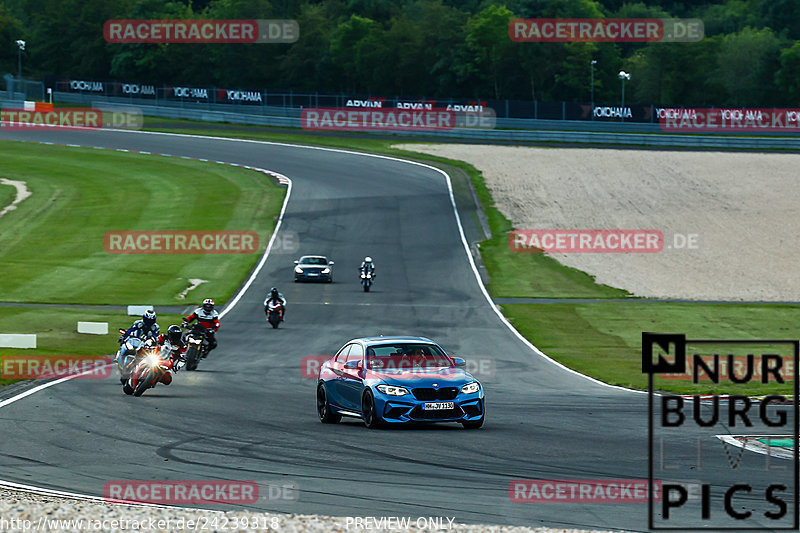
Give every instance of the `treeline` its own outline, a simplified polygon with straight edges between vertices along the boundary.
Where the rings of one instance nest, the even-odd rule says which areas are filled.
[[[710,3],[682,2],[667,0],[634,3],[617,0],[510,0],[505,3],[473,0],[207,0],[193,1],[127,0],[0,0],[0,73],[17,73],[17,38],[29,43],[23,57],[23,72],[28,78],[51,74],[74,78],[115,79],[325,93],[339,92],[393,96],[495,98],[588,101],[590,97],[590,61],[595,58],[595,101],[619,102],[620,83],[616,75],[621,68],[633,74],[626,86],[627,101],[672,105],[710,105],[787,106],[800,104],[800,0],[732,0]],[[609,17],[700,18],[705,24],[706,39],[695,43],[516,43],[508,38],[509,19],[534,17]],[[190,19],[195,18],[240,19],[296,19],[302,36],[294,44],[109,44],[103,38],[103,23],[109,19]]]

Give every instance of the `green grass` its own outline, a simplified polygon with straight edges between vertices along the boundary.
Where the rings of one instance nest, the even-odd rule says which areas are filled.
[[[191,134],[220,136],[335,147],[392,155],[433,163],[445,169],[449,166],[460,168],[470,176],[492,230],[492,239],[481,243],[481,257],[491,277],[489,289],[494,297],[593,298],[622,298],[630,296],[629,292],[596,283],[593,277],[581,271],[564,266],[545,254],[512,252],[508,244],[508,233],[513,229],[510,221],[497,209],[481,174],[471,165],[464,162],[392,148],[394,144],[415,142],[413,138],[403,137],[375,138],[364,139],[356,135],[337,137],[328,137],[281,133],[265,128],[231,125],[229,130],[194,128],[187,128],[188,121],[145,117],[145,127],[149,120],[161,125],[170,124],[170,128],[156,127],[155,131],[172,131]]]
[[[261,173],[223,165],[158,156],[0,141],[0,176],[26,181],[32,195],[0,220],[0,263],[4,264],[0,287],[3,301],[90,304],[122,304],[145,303],[156,305],[183,304],[176,296],[189,285],[188,278],[209,280],[188,297],[211,297],[223,302],[230,297],[257,261],[260,254],[109,254],[104,247],[104,234],[109,231],[144,230],[220,230],[257,231],[262,252],[271,233],[286,190]]]
[[[610,384],[639,389],[647,389],[647,377],[641,371],[641,332],[685,333],[688,339],[800,339],[800,325],[797,321],[799,306],[679,303],[647,302],[642,301],[610,302],[547,304],[514,304],[502,305],[503,312],[517,329],[545,353],[569,367]],[[706,381],[693,386],[689,381],[675,382],[660,380],[655,387],[659,389],[690,393],[733,392],[745,390],[751,394],[791,393],[791,384],[776,389],[774,385],[748,384],[746,388],[722,383],[715,385]]]
[[[395,149],[391,145],[419,142],[414,138],[395,136],[368,136],[356,134],[329,137],[286,132],[280,129],[237,125],[224,125],[145,117],[145,128],[150,130],[332,147],[392,155],[425,162],[452,172],[456,168],[464,171],[469,177],[486,215],[493,237],[481,243],[481,256],[491,279],[488,288],[493,297],[581,298],[628,298],[632,301],[583,303],[502,305],[503,310],[518,330],[546,353],[569,367],[608,383],[642,389],[646,387],[646,378],[641,373],[641,331],[685,332],[689,338],[800,338],[800,332],[792,321],[798,310],[794,306],[754,305],[717,305],[682,303],[655,303],[638,301],[625,291],[597,284],[591,275],[564,266],[544,254],[519,254],[511,252],[508,245],[508,233],[512,228],[510,221],[497,209],[481,174],[469,163]],[[668,382],[659,388],[690,393],[726,392],[725,385],[711,386],[707,383],[696,386],[682,382]],[[159,280],[163,285],[150,296],[154,303],[175,303],[163,295],[168,280]],[[753,386],[748,392],[762,394],[773,391],[767,387]],[[247,269],[243,269],[235,276],[227,276],[238,284]],[[126,265],[108,266],[111,272]],[[45,295],[43,301],[55,301],[51,295]],[[464,189],[460,184],[454,183],[454,190]],[[214,256],[201,256],[204,263]],[[212,278],[192,273],[190,277]]]
[[[114,355],[119,347],[116,341],[119,335],[116,331],[120,328],[128,328],[137,317],[129,317],[123,312],[84,310],[86,309],[52,309],[9,307],[0,307],[0,322],[3,326],[3,331],[21,333],[37,334],[37,349],[20,349],[0,348],[0,369],[2,369],[2,357],[10,355],[52,355],[63,356]],[[77,321],[109,322],[109,335],[77,334]],[[159,323],[164,331],[172,323],[180,323],[181,316],[177,315],[159,314]],[[17,380],[4,379],[0,370],[0,386],[11,383]]]
[[[16,188],[10,185],[0,183],[0,211],[9,205],[13,202],[16,196]],[[0,177],[5,177],[3,176],[0,175]]]
[[[646,388],[647,382],[641,371],[641,331],[684,332],[689,337],[736,339],[771,338],[798,339],[800,335],[792,320],[798,309],[792,306],[719,304],[638,302],[626,291],[599,284],[589,274],[564,266],[545,254],[512,253],[508,245],[508,232],[513,229],[511,223],[496,207],[481,173],[468,163],[425,154],[394,149],[391,145],[418,142],[413,137],[364,137],[358,134],[332,137],[286,133],[272,129],[228,124],[229,130],[215,126],[205,129],[202,124],[179,120],[170,121],[145,117],[159,124],[158,130],[336,147],[393,155],[426,162],[451,171],[454,166],[468,174],[489,223],[493,238],[480,243],[481,256],[491,280],[487,287],[493,297],[581,298],[629,298],[626,302],[502,305],[503,311],[521,333],[549,355],[569,367],[608,383],[641,389]],[[660,388],[687,393],[709,393],[729,390],[724,385],[714,386],[704,382],[696,386],[685,382],[667,382]],[[761,394],[772,389],[754,385],[751,392]]]

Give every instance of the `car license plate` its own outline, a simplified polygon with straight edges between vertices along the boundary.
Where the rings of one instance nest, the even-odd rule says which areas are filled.
[[[427,403],[423,404],[423,410],[429,411],[440,410],[449,410],[454,409],[454,402],[437,402],[435,403]]]
[[[309,273],[308,276],[318,276],[318,274],[316,273]]]

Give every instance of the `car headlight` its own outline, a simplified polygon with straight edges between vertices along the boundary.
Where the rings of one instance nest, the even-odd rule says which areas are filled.
[[[320,272],[323,274],[329,274],[331,270],[329,270],[331,269],[326,267]]]
[[[381,384],[376,387],[379,391],[385,394],[393,396],[400,396],[404,395],[409,394],[409,390],[404,387],[389,385]]]
[[[300,266],[296,266],[298,267],[295,267],[295,273],[302,274],[304,272],[302,268]]]
[[[480,389],[480,384],[476,381],[463,386],[461,389],[461,392],[467,394],[471,394],[479,391]]]

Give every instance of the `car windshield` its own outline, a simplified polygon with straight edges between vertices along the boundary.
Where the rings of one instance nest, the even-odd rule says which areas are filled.
[[[451,359],[443,353],[439,347],[432,344],[410,343],[399,343],[397,344],[384,344],[367,347],[367,367],[371,369],[400,369],[449,367],[452,363]]]
[[[299,262],[300,264],[313,265],[327,265],[328,263],[326,258],[318,257],[303,257]]]

